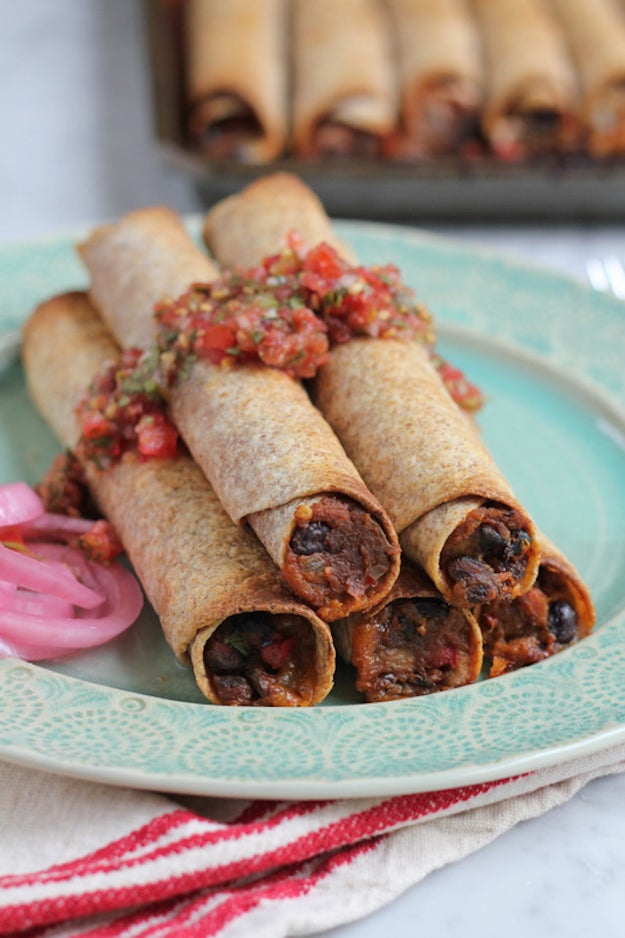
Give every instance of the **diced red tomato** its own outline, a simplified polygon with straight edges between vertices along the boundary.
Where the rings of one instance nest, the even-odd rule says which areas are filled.
[[[213,325],[208,325],[203,331],[198,333],[194,343],[194,349],[198,355],[204,354],[215,364],[219,364],[229,349],[236,345],[236,334],[230,326],[220,323]]]
[[[291,636],[261,647],[260,652],[261,657],[264,663],[275,670],[279,670],[284,667],[293,651],[295,643],[295,638]]]
[[[141,455],[148,457],[173,458],[176,454],[178,434],[176,429],[163,413],[144,415],[137,425],[136,431],[138,440],[138,448]]]
[[[105,417],[102,413],[94,410],[87,410],[82,417],[81,426],[82,436],[87,440],[93,440],[99,438],[110,436],[114,430],[112,422]]]
[[[78,545],[88,558],[96,562],[106,564],[110,563],[122,553],[122,544],[112,525],[106,520],[101,519],[94,522],[89,531],[77,537]]]

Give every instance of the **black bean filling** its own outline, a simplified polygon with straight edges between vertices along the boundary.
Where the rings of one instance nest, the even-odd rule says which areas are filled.
[[[441,566],[452,586],[450,599],[456,606],[469,606],[492,602],[499,598],[507,598],[524,576],[533,539],[519,523],[520,518],[515,511],[504,509],[490,509],[486,506],[471,513],[464,524],[449,538],[441,556]],[[478,521],[486,513],[488,520]]]
[[[303,630],[297,616],[272,614],[259,612],[231,617],[216,630],[204,648],[204,667],[220,703],[234,705],[281,704],[288,695],[294,702],[301,689],[302,698],[308,691],[308,676],[303,661],[313,661],[313,640],[308,630]],[[301,678],[301,688],[290,686]]]

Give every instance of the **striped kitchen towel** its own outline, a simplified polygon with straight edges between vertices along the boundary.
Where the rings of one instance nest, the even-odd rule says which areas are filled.
[[[215,799],[176,801],[159,795],[66,779],[0,763],[0,934],[53,938],[242,938],[280,938],[317,932],[354,920],[382,907],[430,872],[471,853],[521,821],[539,815],[567,800],[593,777],[625,771],[625,745],[516,777],[442,791],[375,799],[287,802],[237,802]]]

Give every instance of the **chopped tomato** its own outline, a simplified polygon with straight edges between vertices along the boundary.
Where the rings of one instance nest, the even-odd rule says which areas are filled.
[[[227,353],[236,343],[236,336],[234,331],[229,326],[219,323],[214,325],[210,325],[198,332],[194,342],[194,350],[200,355],[206,355],[212,363],[219,364]]]
[[[260,655],[264,663],[275,670],[279,670],[284,667],[292,653],[295,643],[295,638],[292,636],[271,643],[267,645],[262,646],[260,650]]]
[[[136,429],[139,453],[144,456],[150,457],[173,458],[176,454],[178,434],[176,429],[164,415],[159,413],[144,415],[138,423]]]
[[[92,440],[104,437],[110,436],[114,428],[112,422],[99,412],[93,410],[89,410],[84,413],[81,424],[82,437],[87,440]]]
[[[101,519],[94,522],[89,531],[77,537],[77,545],[86,555],[90,559],[103,564],[109,564],[122,553],[122,544],[112,525],[106,520]]]

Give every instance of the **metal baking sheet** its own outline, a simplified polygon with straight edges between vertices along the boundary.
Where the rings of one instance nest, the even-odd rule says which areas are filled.
[[[503,164],[492,159],[470,161],[455,159],[408,165],[385,162],[343,161],[315,163],[286,159],[259,166],[214,162],[193,150],[185,141],[180,16],[184,0],[146,0],[149,60],[152,81],[155,136],[166,160],[194,181],[207,204],[234,192],[256,177],[278,169],[296,172],[316,191],[331,214],[345,217],[421,221],[589,221],[617,222],[625,220],[625,159],[600,162],[580,157],[537,161],[526,165]]]

